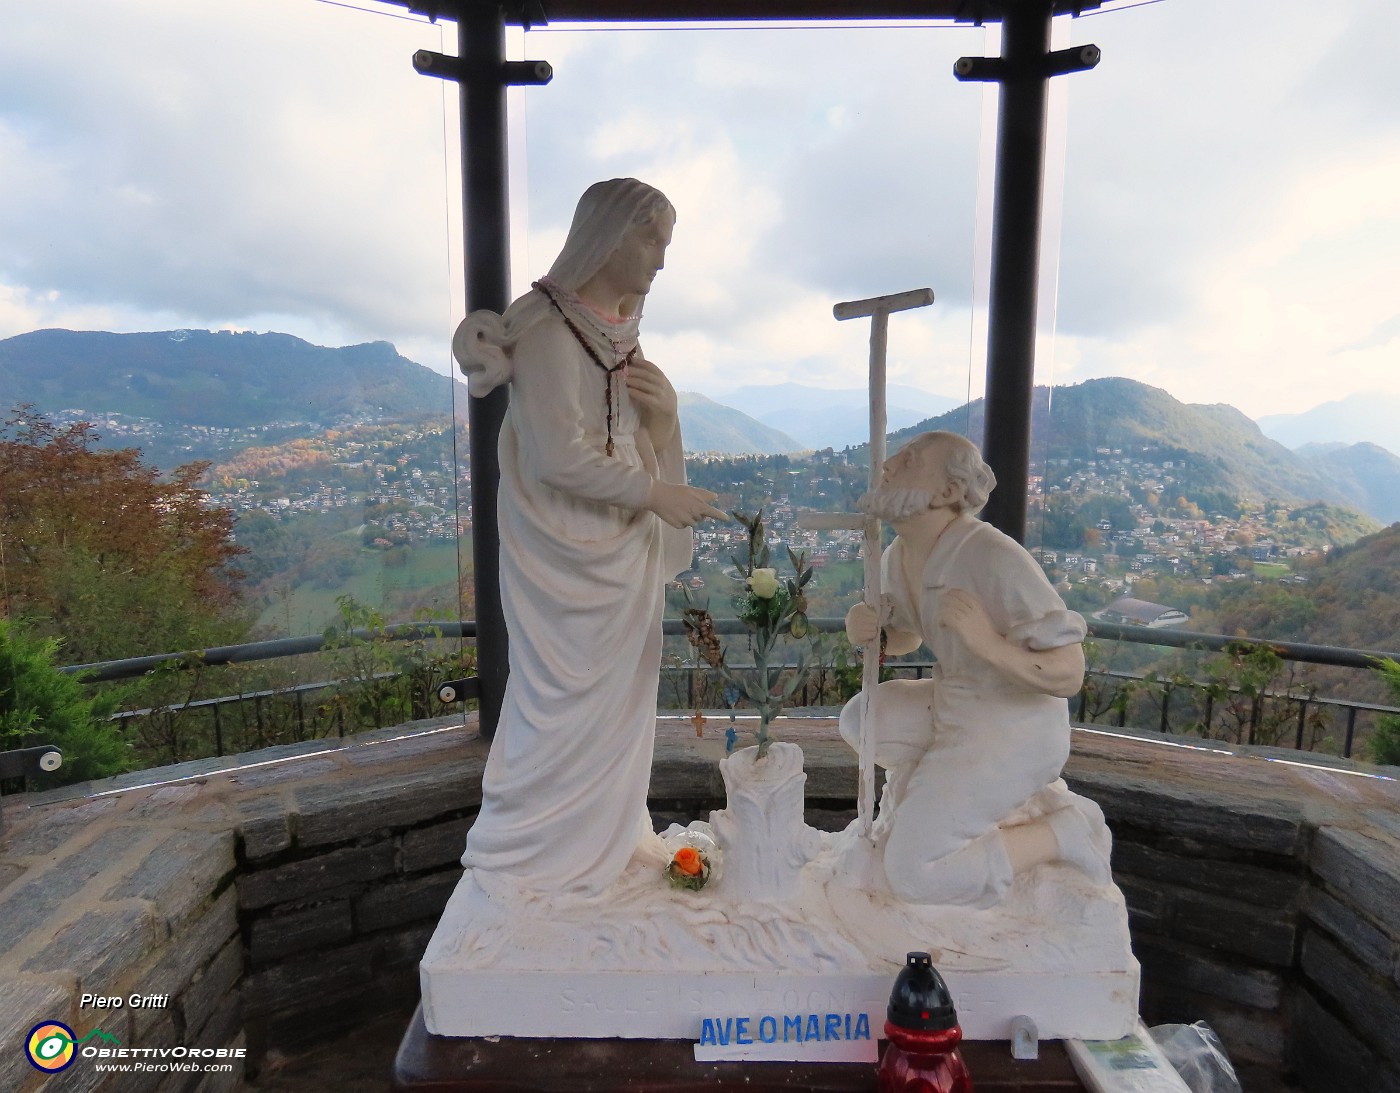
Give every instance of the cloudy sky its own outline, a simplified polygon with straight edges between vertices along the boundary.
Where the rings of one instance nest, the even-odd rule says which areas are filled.
[[[323,345],[390,339],[409,357],[446,372],[448,339],[461,311],[456,119],[451,86],[413,73],[409,58],[419,47],[455,52],[455,28],[428,24],[389,4],[308,0],[48,0],[4,6],[0,27],[0,338],[46,326],[127,331],[192,327],[287,331]],[[998,49],[986,29],[907,27],[596,31],[553,27],[513,36],[512,50],[555,65],[552,85],[513,93],[516,278],[521,287],[550,265],[581,189],[600,178],[633,174],[664,188],[680,211],[675,241],[647,308],[647,349],[681,388],[716,394],[747,383],[793,380],[830,388],[864,385],[867,329],[831,319],[832,302],[929,285],[939,302],[891,322],[891,379],[955,398],[981,393],[990,181],[990,93],[951,78],[953,60]],[[1389,0],[1120,1],[1100,14],[1060,22],[1057,43],[1096,42],[1105,54],[1097,70],[1056,80],[1039,381],[1065,384],[1103,375],[1131,375],[1191,402],[1230,402],[1252,415],[1299,411],[1358,390],[1400,394],[1400,74],[1390,55],[1400,38],[1400,6]]]

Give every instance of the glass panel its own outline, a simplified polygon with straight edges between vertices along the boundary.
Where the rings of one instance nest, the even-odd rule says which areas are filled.
[[[449,711],[434,698],[435,682],[465,674],[458,638],[389,641],[386,625],[417,620],[457,623],[462,613],[456,491],[466,479],[464,417],[448,349],[460,276],[455,85],[416,75],[410,61],[416,49],[444,50],[444,29],[392,7],[240,0],[173,8],[115,0],[99,6],[65,1],[7,12],[0,54],[0,125],[7,199],[0,215],[0,359],[5,417],[32,406],[6,434],[0,560],[11,631],[57,640],[60,665],[335,632],[333,652],[220,667],[203,665],[97,689],[126,710],[157,710],[119,721],[126,759],[74,740],[65,774],[94,774],[108,761],[143,766],[370,728]],[[33,696],[41,678],[9,672]],[[211,700],[242,693],[250,700],[218,706]],[[192,461],[209,464],[203,472],[176,473]],[[0,748],[35,736],[22,730]]]
[[[1400,404],[1392,278],[1400,218],[1395,97],[1368,62],[1396,27],[1395,12],[1347,3],[1321,20],[1260,3],[1214,8],[1174,4],[1121,5],[1070,24],[1074,42],[1100,45],[1104,61],[1090,74],[1062,78],[1070,97],[1061,274],[1054,354],[1053,395],[1037,441],[1044,486],[1033,533],[1070,604],[1099,621],[1334,646],[1394,649],[1400,618],[1373,605],[1375,588],[1388,585],[1390,532],[1356,542],[1400,516],[1375,487],[1400,481],[1391,410],[1379,429],[1375,417]],[[1393,702],[1374,672],[1297,665],[1264,652],[1196,652],[1101,640],[1097,664],[1125,676],[1156,675],[1157,681],[1101,676],[1085,716],[1248,743],[1296,744],[1339,753],[1370,736],[1370,713],[1348,730],[1348,710],[1305,698]],[[1351,447],[1364,439],[1391,451]]]
[[[680,391],[690,482],[717,491],[721,508],[764,515],[771,565],[789,575],[788,546],[806,554],[817,575],[804,591],[811,618],[842,618],[863,585],[859,532],[806,532],[797,525],[800,510],[852,512],[867,483],[869,319],[835,322],[832,304],[928,286],[938,295],[933,307],[896,314],[888,326],[889,424],[897,432],[938,417],[943,427],[966,428],[966,414],[943,416],[969,399],[983,87],[955,82],[951,66],[960,55],[983,53],[985,33],[981,28],[892,27],[602,31],[548,28],[525,35],[523,55],[552,62],[556,75],[550,86],[527,90],[529,150],[529,274],[543,274],[560,248],[579,194],[595,180],[633,175],[666,191],[679,213],[673,241],[647,302],[642,343]],[[744,589],[732,556],[748,557],[745,534],[738,524],[701,526],[693,566],[673,587],[667,618],[704,603],[718,620],[733,620]],[[666,646],[672,670],[661,684],[663,706],[721,708],[734,700],[681,637],[673,637]],[[788,704],[830,705],[859,675],[831,634],[815,658],[824,671]],[[754,647],[741,633],[721,635],[731,664],[751,663]],[[805,643],[782,640],[774,655],[793,662]]]

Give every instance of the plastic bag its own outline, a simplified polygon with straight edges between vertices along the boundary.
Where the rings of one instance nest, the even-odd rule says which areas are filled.
[[[1204,1021],[1191,1024],[1165,1024],[1152,1027],[1149,1031],[1152,1038],[1193,1093],[1243,1093],[1232,1065],[1215,1033]]]

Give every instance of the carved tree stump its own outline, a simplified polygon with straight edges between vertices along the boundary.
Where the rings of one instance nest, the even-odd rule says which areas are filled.
[[[799,746],[789,743],[774,743],[763,761],[757,760],[757,747],[742,748],[719,763],[727,794],[726,809],[711,813],[710,826],[723,853],[723,874],[720,882],[727,896],[738,899],[776,901],[786,898],[794,891],[800,870],[820,850],[820,834],[805,825],[803,755]]]

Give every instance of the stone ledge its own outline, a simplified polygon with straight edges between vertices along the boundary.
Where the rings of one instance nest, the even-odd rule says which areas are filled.
[[[1114,849],[1114,868],[1146,881],[1165,883],[1207,894],[1230,898],[1265,907],[1291,906],[1302,895],[1305,886],[1300,863],[1298,873],[1287,873],[1237,860],[1191,857],[1170,853],[1144,844],[1121,841]]]
[[[1319,829],[1315,838],[1310,865],[1316,874],[1372,918],[1391,938],[1400,940],[1400,852],[1393,843],[1361,832],[1328,826]]]
[[[0,802],[8,824],[0,841],[0,975],[18,986],[6,1000],[22,1008],[55,1006],[79,1027],[75,993],[94,970],[54,955],[55,935],[76,928],[108,940],[84,958],[117,979],[92,986],[178,994],[214,1037],[237,1035],[238,1004],[245,995],[248,1033],[262,1048],[371,1016],[414,990],[415,964],[429,933],[430,904],[455,875],[487,746],[471,731],[439,720],[342,740],[318,741]],[[1310,756],[1275,758],[1139,733],[1077,731],[1066,779],[1103,805],[1117,837],[1116,858],[1159,1019],[1214,1019],[1232,1052],[1277,1063],[1298,1019],[1291,999],[1301,991],[1372,1054],[1376,1090],[1393,1085],[1400,1063],[1381,1044],[1378,1025],[1400,1002],[1396,908],[1400,905],[1400,783],[1361,776],[1366,768]],[[698,741],[689,718],[660,719],[652,799],[691,819],[723,801],[716,765],[725,721],[716,718]],[[856,782],[853,758],[828,719],[785,719],[777,735],[802,744],[807,754],[809,811],[840,827]],[[341,940],[306,940],[320,949],[276,955],[264,943],[298,915],[308,923],[332,905],[359,932]],[[319,992],[312,965],[328,956],[357,970],[334,990]],[[115,1018],[131,1036],[172,1036],[166,1017]],[[236,962],[242,985],[223,990],[213,1011],[198,992],[226,982]],[[17,1033],[14,1005],[0,1009],[0,1034]],[[1304,933],[1303,959],[1282,955]],[[243,940],[263,939],[256,966]],[[1262,923],[1262,949],[1243,936]],[[117,921],[138,927],[133,936],[118,936]]]
[[[404,872],[409,874],[457,863],[462,857],[466,834],[472,823],[470,816],[434,824],[428,827],[412,829],[404,833],[402,841],[402,860]]]
[[[1306,990],[1298,990],[1294,1004],[1294,1026],[1297,1030],[1293,1048],[1293,1058],[1299,1074],[1309,1088],[1364,1091],[1373,1089],[1377,1066],[1374,1054],[1352,1034],[1346,1025],[1331,1014]]]
[[[1304,816],[1301,810],[1280,804],[1243,799],[1202,787],[1187,788],[1153,783],[1149,779],[1102,774],[1066,778],[1072,788],[1098,801],[1110,821],[1137,828],[1164,829],[1201,841],[1241,850],[1272,854],[1287,858],[1297,856],[1303,842]]]
[[[342,892],[348,892],[373,880],[394,873],[397,865],[396,849],[392,842],[384,841],[364,847],[343,847],[320,855],[242,874],[237,883],[240,907],[245,910],[256,910],[273,905],[314,898],[325,899]]]
[[[359,932],[370,932],[417,922],[435,923],[440,915],[462,874],[459,866],[415,879],[396,881],[370,890],[355,900],[355,923]]]
[[[136,898],[150,902],[164,918],[167,929],[172,934],[178,932],[195,912],[207,901],[209,893],[219,891],[236,870],[233,832],[211,833],[196,831],[182,831],[171,836],[150,851],[138,866],[104,895],[105,900]]]
[[[286,913],[253,921],[249,937],[248,961],[253,968],[260,967],[277,959],[345,941],[355,935],[349,899],[342,898],[313,906],[303,910]]]
[[[1134,934],[1133,950],[1142,965],[1145,978],[1263,1010],[1272,1011],[1280,1008],[1284,995],[1284,979],[1281,972],[1254,968],[1245,965],[1221,960],[1183,944],[1162,938]]]

